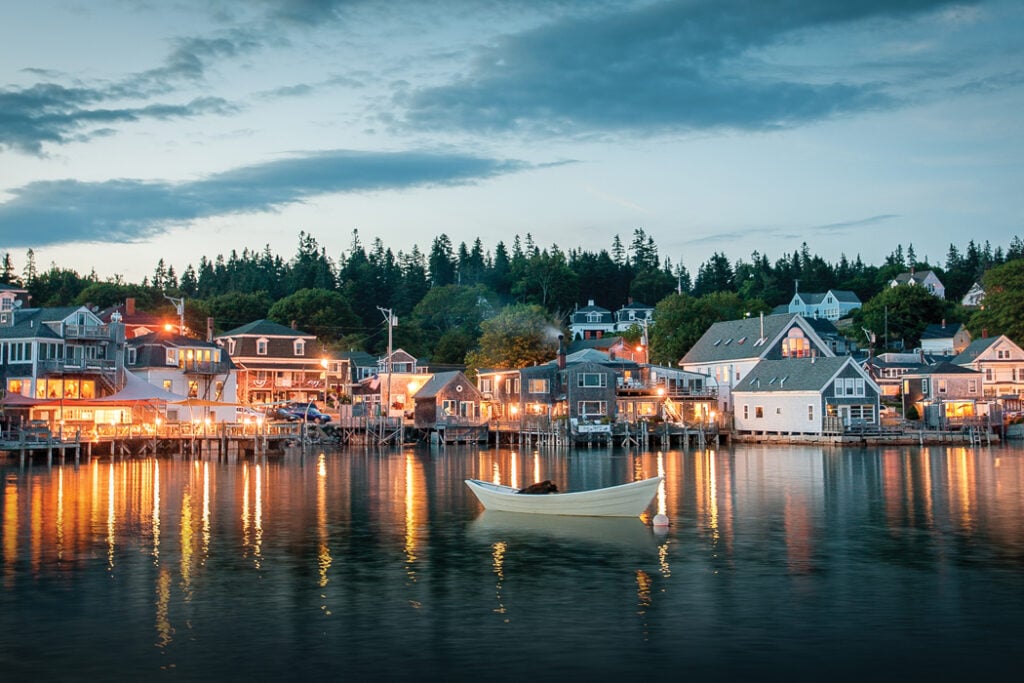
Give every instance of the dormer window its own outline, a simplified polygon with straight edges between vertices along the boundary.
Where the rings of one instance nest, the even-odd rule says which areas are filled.
[[[305,340],[299,339],[294,341],[294,354],[297,356],[305,356]]]
[[[266,338],[256,339],[256,354],[264,356],[268,354],[268,341]]]
[[[232,338],[233,339],[228,339],[227,344],[228,355],[234,355],[236,350],[236,340]]]

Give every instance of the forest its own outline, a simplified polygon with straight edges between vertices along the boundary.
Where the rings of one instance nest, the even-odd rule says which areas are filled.
[[[572,311],[590,300],[613,312],[631,300],[657,306],[650,338],[652,360],[674,364],[712,322],[770,311],[788,302],[797,286],[801,292],[854,291],[865,306],[854,314],[851,337],[868,328],[911,349],[926,324],[944,319],[967,324],[973,335],[1005,333],[1020,342],[1024,333],[1019,292],[1024,291],[1024,241],[1015,235],[1007,246],[969,241],[963,248],[950,244],[943,264],[920,260],[913,245],[897,245],[881,264],[864,264],[859,255],[832,263],[815,254],[805,242],[799,250],[774,258],[758,252],[731,261],[724,253],[713,252],[693,275],[683,266],[661,256],[653,237],[637,227],[628,243],[616,235],[609,247],[596,250],[541,247],[529,233],[486,249],[480,239],[455,246],[444,233],[434,238],[427,254],[416,247],[395,253],[378,238],[366,246],[355,229],[347,249],[334,259],[311,233],[299,232],[297,252],[287,259],[269,250],[233,252],[177,269],[161,259],[141,283],[127,283],[119,276],[104,280],[55,265],[40,270],[30,249],[20,270],[9,252],[2,254],[1,282],[27,288],[33,306],[87,305],[98,310],[135,298],[138,309],[175,316],[166,295],[186,299],[186,324],[193,330],[205,330],[207,318],[212,318],[217,334],[263,317],[316,334],[327,349],[381,352],[386,348],[386,317],[389,312],[400,320],[394,331],[394,345],[436,363],[460,364],[494,358],[493,349],[480,348],[497,326],[527,320],[531,326],[566,329]],[[946,301],[888,289],[888,284],[899,272],[934,270],[946,287]],[[992,305],[973,311],[959,306],[959,301],[975,282],[985,284]],[[503,364],[527,363],[534,355]]]

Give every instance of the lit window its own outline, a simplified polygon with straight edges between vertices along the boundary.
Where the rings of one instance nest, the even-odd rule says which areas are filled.
[[[530,379],[528,382],[528,392],[534,394],[546,394],[549,390],[549,379]]]
[[[257,355],[267,355],[268,351],[268,339],[258,339],[256,342],[256,351]]]

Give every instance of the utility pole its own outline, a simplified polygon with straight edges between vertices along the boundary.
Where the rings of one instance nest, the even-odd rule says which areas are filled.
[[[179,316],[180,323],[179,326],[179,335],[184,336],[185,332],[184,317],[185,297],[178,298],[163,294],[164,298],[174,304],[176,312]]]
[[[385,397],[383,415],[384,419],[382,423],[381,436],[382,441],[390,414],[390,403],[393,362],[392,358],[393,348],[393,328],[397,323],[397,317],[393,315],[393,310],[389,308],[387,309],[377,306],[378,310],[384,315],[385,321],[388,326],[388,338],[387,355],[385,365],[385,370],[387,373],[387,386]]]

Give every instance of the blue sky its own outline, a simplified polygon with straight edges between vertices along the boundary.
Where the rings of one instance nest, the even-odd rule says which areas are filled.
[[[20,271],[30,247],[40,268],[57,265],[138,282],[162,259],[179,273],[205,256],[269,247],[287,259],[296,253],[299,231],[310,233],[337,260],[357,228],[364,245],[378,237],[395,251],[426,250],[442,232],[456,244],[480,237],[486,249],[529,232],[541,247],[601,249],[643,227],[665,256],[695,271],[715,250],[745,260],[755,249],[773,260],[805,243],[833,262],[843,253],[877,264],[900,243],[941,264],[950,243],[988,240],[1003,247],[1024,228],[1024,2],[690,0],[677,2],[269,0],[53,0],[9,4],[0,23],[0,252],[9,251]]]

